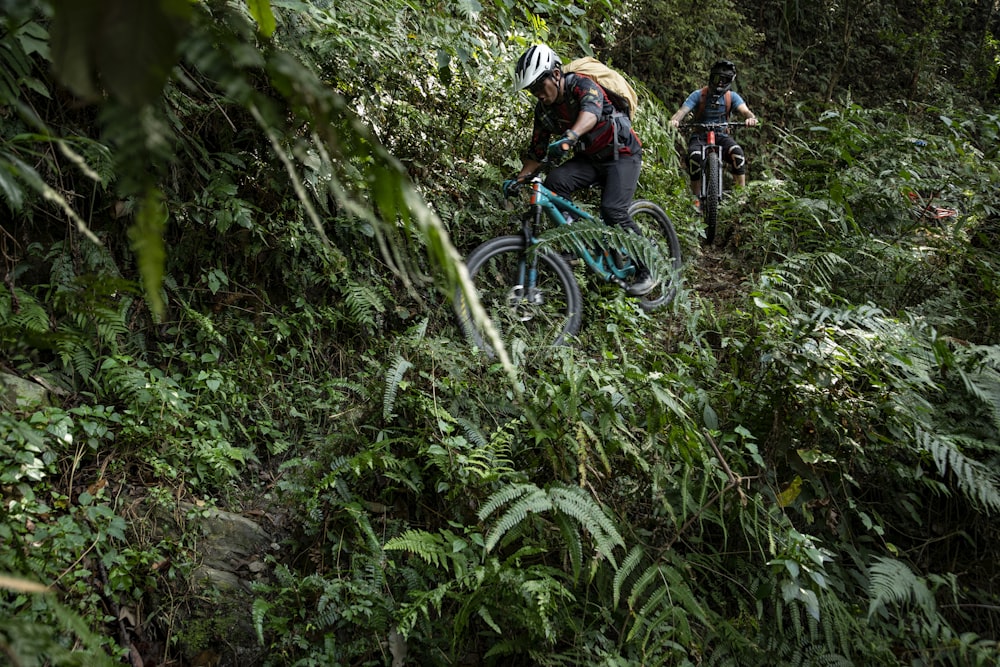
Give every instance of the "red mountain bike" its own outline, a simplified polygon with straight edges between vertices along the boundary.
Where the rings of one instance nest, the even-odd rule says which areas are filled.
[[[744,121],[723,121],[725,122],[708,123],[692,122],[686,123],[681,127],[705,130],[706,140],[701,149],[701,194],[699,198],[701,212],[704,219],[707,245],[711,245],[714,241],[717,229],[719,204],[723,196],[723,172],[725,164],[722,153],[723,147],[716,143],[716,133],[731,128],[745,125]]]
[[[958,217],[959,213],[955,208],[934,204],[941,192],[936,192],[928,196],[921,195],[920,193],[911,190],[906,193],[911,203],[911,213],[916,220],[942,225],[945,221]]]

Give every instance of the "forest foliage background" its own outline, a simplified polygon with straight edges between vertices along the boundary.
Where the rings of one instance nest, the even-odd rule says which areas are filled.
[[[589,2],[290,0],[1,0],[0,5],[0,255],[0,371],[46,388],[45,402],[5,402],[0,424],[0,655],[13,665],[140,664],[173,665],[993,665],[998,658],[1000,459],[999,279],[1000,12],[993,0],[779,1],[596,0]],[[519,210],[503,208],[498,184],[518,167],[530,120],[530,99],[511,90],[513,63],[527,45],[542,39],[568,58],[591,52],[630,76],[643,100],[635,126],[646,147],[639,194],[664,206],[681,236],[685,260],[683,289],[667,312],[646,314],[615,290],[587,284],[584,329],[572,347],[515,354],[508,369],[469,348],[452,322],[448,299],[461,275],[459,259],[483,240],[511,231]],[[724,245],[705,247],[677,156],[683,140],[665,122],[719,56],[738,63],[737,86],[764,124],[739,136],[750,157],[750,184],[724,205]],[[198,584],[199,517],[217,508],[259,519],[275,540],[243,587],[215,591]],[[954,207],[959,215],[940,223],[920,215],[913,202]]]

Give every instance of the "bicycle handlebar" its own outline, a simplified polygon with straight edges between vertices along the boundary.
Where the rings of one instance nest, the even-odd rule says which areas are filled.
[[[711,129],[746,126],[746,121],[726,121],[709,123],[692,121],[681,123],[678,127],[678,129],[696,128]]]
[[[509,192],[505,188],[504,193],[505,199],[518,194],[523,187],[530,184],[533,180],[541,178],[542,173],[548,165],[553,163],[553,160],[547,155],[540,160],[538,169],[530,173],[525,175],[524,179],[519,182],[511,188]]]

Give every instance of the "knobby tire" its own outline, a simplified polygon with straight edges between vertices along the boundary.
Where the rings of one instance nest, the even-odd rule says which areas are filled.
[[[722,175],[719,154],[710,151],[706,156],[703,167],[706,176],[705,185],[705,192],[703,192],[703,214],[704,218],[707,244],[711,245],[714,241],[716,235],[719,205],[719,194],[721,190],[720,180]]]
[[[662,267],[655,267],[655,273],[661,280],[654,290],[639,299],[640,306],[647,311],[658,309],[670,303],[676,295],[681,268],[681,246],[675,230],[669,218],[662,208],[649,200],[634,200],[628,212],[644,237],[656,246],[669,268],[666,272]]]
[[[579,329],[582,317],[582,297],[571,266],[555,252],[544,249],[537,252],[537,285],[541,302],[533,304],[518,299],[519,268],[528,256],[523,236],[511,235],[494,238],[483,243],[469,254],[465,262],[482,305],[511,355],[517,360],[525,360],[529,355],[543,354],[548,347],[566,344]],[[473,319],[460,289],[455,296],[455,308],[459,325],[468,340],[493,358],[495,351]]]

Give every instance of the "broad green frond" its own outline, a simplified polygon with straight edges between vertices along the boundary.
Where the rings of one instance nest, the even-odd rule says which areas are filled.
[[[503,488],[492,495],[479,509],[477,513],[479,519],[483,520],[501,507],[526,494],[537,492],[539,490],[534,484],[526,483],[524,484],[512,484]]]
[[[596,550],[613,564],[617,563],[613,553],[615,547],[624,545],[623,539],[601,505],[582,489],[574,486],[554,485],[545,491],[532,484],[518,484],[501,490],[488,499],[479,512],[481,520],[507,505],[506,510],[490,531],[486,540],[486,550],[491,550],[505,534],[518,525],[530,514],[538,514],[553,511],[572,517],[592,536]]]
[[[571,520],[569,516],[559,513],[554,516],[554,520],[560,531],[564,544],[564,548],[568,554],[573,575],[574,580],[579,579],[583,565],[583,545],[578,525]]]
[[[485,544],[486,551],[491,551],[496,545],[509,531],[518,526],[526,519],[529,514],[541,514],[553,509],[553,503],[544,490],[535,487],[511,504],[490,530],[486,537]]]
[[[869,619],[890,604],[901,606],[912,602],[925,611],[929,616],[937,608],[934,599],[923,578],[917,576],[910,567],[901,561],[888,557],[878,557],[869,568],[869,590],[870,602],[868,614]]]
[[[950,472],[962,493],[973,503],[989,511],[1000,510],[1000,475],[985,464],[967,456],[961,451],[956,438],[939,434],[934,434],[917,427],[915,438],[918,446],[931,454],[940,475],[945,476]]]
[[[412,367],[413,364],[401,355],[398,354],[392,365],[386,378],[386,385],[383,400],[383,417],[387,419],[393,417],[396,398],[399,387],[407,370]]]
[[[549,488],[548,494],[554,508],[576,518],[585,529],[594,537],[596,549],[613,563],[615,563],[613,551],[616,546],[624,546],[624,542],[613,523],[599,504],[581,488],[573,486]]]
[[[466,559],[464,555],[456,552],[452,544],[444,535],[411,529],[406,531],[401,535],[387,541],[383,547],[386,551],[397,550],[406,551],[418,556],[427,563],[448,570],[454,570],[455,576],[459,578],[464,574]]]
[[[26,332],[37,333],[49,331],[51,326],[50,317],[43,305],[36,300],[28,293],[18,287],[14,292],[17,300],[18,310],[14,312],[2,313],[13,327],[22,329]]]
[[[347,286],[343,288],[344,301],[351,318],[354,322],[368,326],[375,326],[377,315],[385,311],[385,305],[374,288],[348,280]]]
[[[642,547],[637,545],[633,547],[616,571],[613,583],[613,603],[616,608],[620,601],[622,589],[625,583],[638,566],[644,556],[644,551]]]

